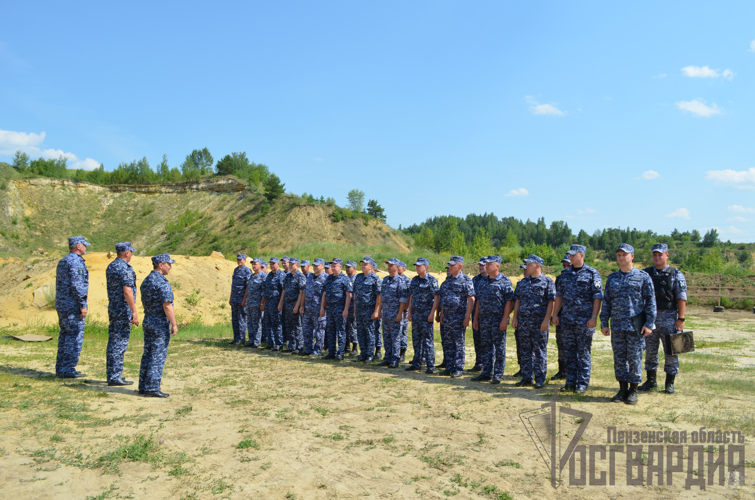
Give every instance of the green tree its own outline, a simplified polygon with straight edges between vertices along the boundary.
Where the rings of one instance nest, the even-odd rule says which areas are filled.
[[[506,234],[503,244],[504,247],[510,248],[519,246],[519,241],[515,233],[511,230],[509,230]]]
[[[469,249],[470,256],[474,259],[479,259],[480,257],[489,255],[493,253],[493,249],[490,238],[485,228],[479,227],[476,233],[473,241]]]
[[[449,246],[449,250],[452,255],[457,255],[462,256],[467,254],[467,249],[464,234],[457,230],[453,235]]]
[[[157,171],[161,181],[166,183],[169,176],[170,168],[168,164],[168,159],[166,154],[164,154],[161,162],[158,166]]]
[[[712,247],[718,243],[719,243],[719,237],[718,232],[715,228],[711,228],[708,232],[706,232],[703,238],[702,243],[704,247]]]
[[[210,172],[214,160],[208,149],[206,147],[200,150],[198,149],[193,150],[191,154],[187,155],[182,167],[183,172],[197,170],[200,175]]]
[[[279,177],[275,174],[270,174],[267,181],[264,185],[265,191],[264,195],[268,202],[272,202],[279,197],[285,193],[284,188],[285,184],[281,183]]]
[[[235,152],[226,155],[217,162],[216,167],[216,171],[218,175],[235,175],[237,171],[244,170],[250,164],[245,152],[237,153],[239,152]]]
[[[414,242],[416,247],[431,250],[435,249],[435,238],[433,232],[429,227],[425,227],[420,233],[414,236]]]
[[[693,229],[690,236],[692,242],[698,242],[701,240],[701,236],[699,231],[697,229]]]
[[[18,172],[23,173],[28,169],[29,165],[29,156],[25,153],[18,150],[15,153],[13,160],[12,167],[18,171]]]
[[[365,192],[357,189],[351,189],[347,195],[348,203],[348,208],[356,212],[362,212],[364,207]]]
[[[371,216],[379,219],[385,222],[386,217],[383,209],[376,200],[369,200],[367,206],[366,212]]]

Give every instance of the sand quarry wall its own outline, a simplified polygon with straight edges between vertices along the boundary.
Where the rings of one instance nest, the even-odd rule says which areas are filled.
[[[236,264],[220,255],[204,257],[173,255],[176,262],[168,277],[174,291],[176,316],[179,322],[200,321],[205,324],[213,324],[219,322],[230,322],[231,314],[228,304],[232,274]],[[39,290],[48,287],[54,289],[57,258],[51,258],[30,268],[25,262],[15,259],[5,260],[0,271],[7,279],[6,285],[0,293],[0,327],[21,327],[57,323],[57,315],[52,304],[45,305],[45,295]],[[115,257],[105,253],[92,253],[84,256],[90,273],[89,304],[89,321],[107,322],[107,307],[106,268]],[[134,256],[130,262],[136,273],[138,287],[152,269],[150,257]],[[140,318],[144,317],[140,299],[136,301]],[[432,273],[442,283],[446,274]],[[411,277],[417,274],[407,269],[406,274]],[[378,271],[381,278],[388,275],[385,271]],[[515,285],[520,277],[510,277]]]

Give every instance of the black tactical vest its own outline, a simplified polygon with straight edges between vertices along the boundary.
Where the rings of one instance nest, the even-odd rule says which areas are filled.
[[[670,267],[660,272],[653,267],[649,267],[643,270],[649,274],[653,282],[655,292],[657,309],[659,310],[677,310],[677,303],[674,295],[673,286],[673,282],[674,268]]]

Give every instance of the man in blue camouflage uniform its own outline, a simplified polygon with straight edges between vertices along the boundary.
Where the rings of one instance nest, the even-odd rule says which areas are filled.
[[[558,372],[552,376],[550,380],[558,380],[565,379],[566,377],[565,363],[566,355],[565,349],[563,343],[563,335],[562,330],[563,326],[559,323],[556,327],[556,339],[558,355]],[[561,262],[562,266],[562,271],[571,266],[570,254],[566,253]],[[559,286],[559,282],[561,278],[561,273],[556,277],[555,286],[557,290]],[[561,311],[559,311],[559,316],[560,318]]]
[[[374,259],[365,256],[360,262],[362,266],[362,273],[357,274],[353,286],[353,298],[356,308],[355,312],[357,329],[357,335],[361,349],[361,356],[354,362],[370,362],[374,359],[375,347],[375,321],[379,316],[381,297],[381,280],[373,273]]]
[[[408,347],[408,311],[403,311],[400,327],[400,362],[404,362],[406,351]],[[404,288],[408,288],[411,282],[410,278],[404,274],[406,269],[406,265],[403,261],[399,261],[398,272],[399,275],[404,282]]]
[[[355,301],[352,299],[349,310],[349,316],[346,322],[346,342],[345,355],[352,355],[357,356],[359,352],[358,348],[359,344],[355,314]],[[353,286],[357,275],[356,269],[357,265],[355,261],[350,260],[345,263],[345,271]]]
[[[263,325],[263,318],[264,314],[261,307],[267,273],[262,270],[263,261],[260,258],[256,257],[252,259],[252,274],[248,277],[247,286],[242,304],[245,308],[247,312],[247,324],[249,340],[248,347],[257,348],[261,348]]]
[[[56,365],[56,376],[63,378],[71,378],[84,377],[84,374],[76,370],[82,348],[86,316],[88,312],[87,303],[89,279],[89,274],[83,256],[87,251],[89,244],[82,235],[68,238],[69,246],[69,253],[58,262],[56,274],[56,292],[55,307],[58,315],[60,329]]]
[[[346,337],[345,324],[348,317],[348,309],[351,301],[353,288],[351,282],[347,276],[341,272],[343,261],[338,257],[329,262],[331,274],[326,280],[320,310],[320,317],[326,317],[326,338],[329,343],[327,356],[321,359],[332,359],[343,360]]]
[[[450,276],[449,266],[448,262],[445,267],[446,276],[443,283],[440,284],[439,289],[439,305],[436,311],[435,322],[439,323],[439,330],[441,343],[441,347],[443,354],[443,361],[436,367],[445,370],[440,374],[445,375],[450,375],[451,372],[447,370],[447,365],[446,354],[450,349],[445,331],[445,326],[442,320],[442,312],[444,289]]]
[[[382,358],[381,350],[383,346],[383,339],[381,333],[381,328],[382,318],[379,310],[377,318],[373,320],[373,334],[375,341],[374,359],[378,360]],[[373,260],[374,264],[373,263],[372,273],[377,279],[380,284],[382,284],[382,280],[377,273],[378,269],[378,263]]]
[[[555,286],[553,280],[541,272],[544,259],[531,253],[526,261],[527,276],[517,284],[514,296],[515,300],[513,321],[512,326],[520,331],[519,340],[522,344],[520,360],[521,364],[522,380],[514,385],[522,387],[532,384],[534,377],[535,387],[539,389],[543,387],[546,379],[547,369],[547,347],[550,321],[555,303]]]
[[[299,258],[291,257],[288,264],[289,271],[284,280],[284,286],[282,295],[279,302],[278,309],[283,314],[283,322],[287,325],[283,332],[288,332],[288,339],[283,339],[288,343],[288,348],[285,352],[296,354],[303,353],[303,342],[301,322],[301,316],[299,313],[299,308],[304,306],[304,293],[306,286],[306,276],[298,269],[299,265]]]
[[[115,244],[117,256],[108,266],[106,270],[106,277],[108,297],[108,309],[109,323],[106,362],[107,381],[109,386],[121,386],[132,385],[133,381],[127,381],[122,378],[123,370],[124,355],[128,347],[131,325],[138,326],[139,322],[135,303],[136,297],[136,274],[129,263],[135,250],[129,241]]]
[[[237,254],[237,268],[234,269],[232,277],[231,292],[229,300],[229,304],[231,307],[232,317],[233,339],[230,344],[243,344],[245,340],[247,329],[247,313],[246,308],[242,306],[242,303],[249,279],[253,273],[246,265],[246,254]]]
[[[433,321],[439,305],[439,296],[440,292],[437,279],[428,273],[430,261],[426,258],[418,258],[414,265],[418,275],[411,279],[410,286],[404,290],[404,295],[401,300],[400,314],[405,310],[409,311],[408,319],[412,322],[412,338],[414,354],[411,364],[406,370],[411,371],[420,370],[423,363],[427,366],[426,373],[431,374],[435,373],[435,354]]]
[[[487,276],[486,267],[486,257],[482,256],[478,261],[478,274],[472,278],[472,282],[476,297],[478,297],[480,291],[479,289],[481,284]],[[468,371],[475,372],[481,371],[481,348],[482,350],[480,333],[479,329],[473,327],[473,341],[475,353],[475,365]]]
[[[445,327],[446,344],[448,348],[447,353],[444,346],[444,354],[448,373],[453,379],[463,376],[465,360],[465,338],[466,330],[469,325],[475,302],[475,293],[471,278],[462,271],[464,259],[462,256],[452,256],[449,262],[449,276],[444,283],[445,287],[441,289],[442,323]]]
[[[621,269],[610,274],[606,281],[602,311],[600,315],[602,332],[606,336],[611,335],[611,342],[614,354],[614,369],[616,378],[620,386],[618,393],[611,399],[615,402],[624,402],[628,404],[637,404],[637,388],[641,380],[642,353],[645,346],[644,337],[650,335],[655,327],[655,321],[657,313],[653,281],[647,273],[633,267],[634,248],[627,244],[620,244],[615,254]],[[635,316],[645,320],[640,331],[636,331]]]
[[[679,370],[678,356],[674,355],[671,346],[670,335],[683,330],[685,318],[687,295],[687,286],[685,277],[679,270],[668,265],[668,246],[662,243],[652,245],[652,254],[654,266],[649,267],[644,270],[652,279],[656,296],[657,314],[655,324],[656,328],[651,335],[646,337],[645,366],[647,373],[647,381],[639,387],[638,391],[648,391],[657,387],[656,376],[659,360],[658,355],[659,345],[662,341],[665,357],[664,370],[666,374],[665,387],[665,393],[674,393],[674,382]]]
[[[509,316],[513,308],[514,293],[510,279],[499,271],[502,259],[496,255],[491,255],[486,258],[486,269],[487,275],[480,287],[475,310],[474,325],[480,330],[482,347],[482,367],[480,375],[471,380],[476,381],[484,381],[491,380],[491,384],[500,384],[504,373],[506,357],[506,332],[509,321]]]
[[[382,280],[381,289],[381,315],[383,318],[383,331],[385,338],[385,359],[379,366],[386,366],[390,368],[397,368],[400,360],[400,329],[402,317],[400,310],[401,299],[404,294],[405,281],[398,274],[399,260],[394,258],[385,261],[388,266],[388,271],[389,275]]]
[[[521,371],[522,363],[522,353],[521,349],[522,343],[520,340],[520,336],[519,329],[515,327],[514,330],[515,339],[516,347],[516,360],[519,367],[518,371],[511,376],[518,377],[522,375],[522,369]],[[524,263],[523,265],[520,265],[520,269],[522,269],[523,273],[522,279],[528,278],[527,267]]]
[[[591,346],[603,297],[601,277],[597,270],[584,264],[585,246],[574,244],[569,251],[571,267],[563,270],[556,292],[556,301],[552,321],[555,326],[562,325],[563,343],[566,353],[566,383],[559,391],[573,391],[583,395],[589,386],[591,371]]]
[[[288,346],[289,339],[289,335],[287,325],[283,314],[281,311],[281,327],[283,343],[280,349],[284,350],[283,345],[286,345],[286,350],[291,346]],[[290,275],[289,266],[289,262],[290,258],[287,256],[283,256],[280,261],[280,268],[284,275],[284,279],[283,281],[285,289],[285,279]]]
[[[316,358],[320,356],[323,346],[326,323],[326,318],[320,316],[322,297],[324,290],[324,286],[328,276],[324,271],[325,260],[321,258],[315,258],[313,266],[313,272],[308,275],[306,284],[305,293],[302,325],[302,329],[304,342],[304,354],[312,358]]]
[[[141,362],[139,380],[139,393],[149,397],[168,398],[168,394],[161,392],[161,379],[171,337],[177,334],[178,330],[173,305],[174,296],[170,284],[166,278],[176,260],[171,259],[169,254],[160,254],[152,257],[153,270],[143,281],[140,288],[145,315],[143,323],[144,337],[144,350]]]
[[[268,343],[267,349],[276,351],[280,351],[283,344],[283,340],[281,320],[281,314],[278,310],[278,304],[283,288],[283,282],[285,278],[285,272],[279,269],[279,258],[273,257],[269,259],[270,270],[265,280],[265,287],[261,306],[264,311],[264,319],[263,334],[266,338]]]
[[[300,263],[300,270],[305,277],[305,278],[309,276],[311,273],[311,263],[309,260],[303,259]]]

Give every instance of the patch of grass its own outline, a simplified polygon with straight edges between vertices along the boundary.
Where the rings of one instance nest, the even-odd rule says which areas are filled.
[[[328,409],[323,407],[313,407],[314,410],[318,413],[323,416],[327,416],[327,415],[331,410]]]
[[[175,413],[176,416],[184,416],[188,414],[193,410],[193,406],[190,404],[176,410]]]
[[[447,455],[440,453],[433,456],[426,455],[420,456],[420,460],[425,463],[430,467],[443,471],[455,465],[463,465],[463,456],[455,454]]]
[[[500,461],[493,464],[497,467],[513,467],[518,469],[521,468],[521,464],[517,462],[511,461]]]
[[[260,450],[260,445],[253,439],[245,439],[240,442],[236,447],[238,449],[247,449],[251,448],[256,450]]]

